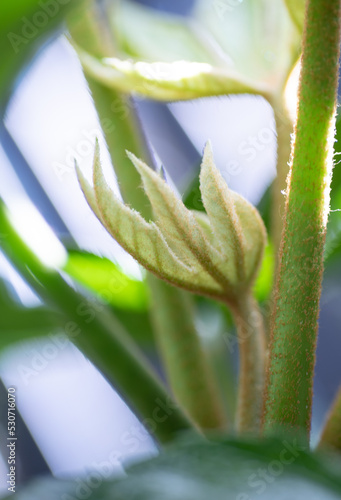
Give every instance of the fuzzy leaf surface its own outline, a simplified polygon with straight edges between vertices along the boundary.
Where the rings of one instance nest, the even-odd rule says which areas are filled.
[[[108,231],[128,253],[147,269],[166,281],[190,291],[222,299],[233,300],[240,289],[247,288],[251,285],[261,260],[266,239],[265,229],[260,216],[254,207],[236,193],[230,191],[214,163],[211,148],[209,144],[205,148],[201,174],[201,191],[207,215],[187,209],[164,179],[132,154],[127,153],[142,178],[144,190],[150,201],[155,217],[155,222],[148,222],[138,213],[120,201],[108,185],[103,174],[100,162],[98,144],[96,144],[93,172],[93,189],[87,182],[79,169],[77,170],[80,183],[89,204]]]

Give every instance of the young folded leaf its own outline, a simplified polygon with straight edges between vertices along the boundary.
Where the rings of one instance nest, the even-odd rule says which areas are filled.
[[[201,170],[201,191],[207,215],[199,215],[194,211],[188,210],[163,178],[129,152],[128,155],[141,176],[144,189],[151,203],[155,217],[155,222],[148,222],[137,212],[128,207],[118,199],[108,185],[102,172],[98,142],[95,149],[93,169],[93,188],[88,184],[77,166],[77,173],[80,184],[90,206],[98,218],[117,242],[141,264],[160,278],[174,285],[196,293],[212,297],[234,305],[239,297],[250,290],[261,260],[266,238],[266,233],[261,217],[253,206],[238,194],[229,189],[214,163],[210,144],[206,144]]]

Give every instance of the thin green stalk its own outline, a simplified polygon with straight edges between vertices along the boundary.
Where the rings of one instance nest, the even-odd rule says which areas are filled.
[[[323,264],[323,252],[329,203],[330,180],[333,163],[333,136],[334,132],[340,37],[340,0],[308,0],[303,41],[302,65],[299,92],[299,105],[288,185],[285,218],[282,236],[278,271],[275,292],[275,301],[271,332],[270,362],[268,369],[263,419],[265,435],[284,429],[297,433],[304,441],[308,439],[310,429],[313,379]]]
[[[329,448],[335,449],[341,452],[341,386],[333,404],[327,417],[320,439],[318,449]]]
[[[151,275],[149,281],[152,294],[152,299],[155,304],[153,318],[157,340],[164,362],[172,390],[178,401],[186,410],[200,429],[223,429],[226,425],[226,418],[218,397],[218,392],[214,386],[214,379],[208,364],[203,355],[201,343],[194,325],[193,303],[189,294],[166,284],[162,287],[159,280]],[[170,313],[173,321],[169,322],[169,313]]]
[[[63,317],[55,312],[44,307],[27,308],[16,305],[1,304],[0,327],[0,350],[12,344],[26,340],[39,337],[45,337],[50,333],[59,329],[63,321]]]
[[[250,433],[257,434],[260,430],[260,426],[262,406],[262,397],[264,388],[266,357],[266,341],[264,329],[263,318],[257,303],[251,293],[240,299],[236,305],[232,308],[236,324],[237,330],[240,360],[238,396],[238,402],[236,418],[236,426],[238,433]]]
[[[285,208],[285,198],[284,193],[287,183],[286,183],[289,170],[289,163],[291,148],[291,135],[293,131],[293,123],[284,105],[275,102],[273,105],[277,135],[277,174],[272,187],[272,202],[271,227],[272,237],[276,253],[276,255],[280,246],[281,236],[283,225],[283,220]]]
[[[152,210],[148,199],[144,191],[141,187],[141,178],[128,157],[125,151],[129,151],[140,157],[145,159],[150,164],[149,156],[146,144],[141,135],[141,131],[137,117],[134,111],[135,107],[131,98],[113,90],[108,89],[87,75],[87,80],[101,124],[119,185],[120,191],[123,199],[127,201],[134,207],[149,221],[152,217]]]
[[[102,85],[92,78],[85,74],[101,125],[118,181],[122,198],[129,203],[148,220],[153,217],[149,201],[141,187],[141,180],[138,173],[127,156],[126,151],[130,151],[136,155],[145,158],[148,154],[146,142],[141,132],[141,128],[135,112],[135,106],[130,96],[119,93]],[[115,45],[108,28],[101,15],[97,5],[82,7],[69,17],[69,27],[71,35],[71,42],[75,43],[84,49],[99,57],[115,54]],[[150,157],[146,158],[150,164]]]
[[[233,359],[233,347],[234,343],[231,340],[230,334],[225,332],[220,332],[219,337],[213,339],[209,338],[204,340],[204,348],[216,379],[221,400],[223,401],[224,407],[224,411],[227,416],[227,422],[234,424],[236,414],[237,394],[237,387]],[[209,336],[211,335],[209,331]]]
[[[184,299],[185,294],[148,274],[147,281],[153,292],[154,304],[151,312],[159,347],[166,366],[167,375],[176,397],[191,418],[199,427],[220,428],[224,426],[222,404],[219,398],[217,389],[212,382],[213,376],[204,352],[200,345],[193,319],[188,310],[193,298],[189,295]],[[152,218],[151,206],[141,186],[141,179],[126,154],[127,149],[150,164],[149,154],[131,100],[119,93],[108,89],[86,76],[102,126],[120,187],[123,199],[148,220]],[[109,40],[110,36],[104,37],[105,27],[96,21],[96,10],[77,18],[76,24],[70,23],[72,38],[81,46],[91,43],[90,51],[102,55],[108,55],[114,51],[114,42]],[[206,404],[194,404],[194,396],[191,392],[194,385],[196,388],[196,398]],[[164,297],[172,297],[177,305],[175,312],[173,304],[167,301]],[[178,342],[180,336],[187,341]],[[162,315],[162,327],[160,318]]]
[[[156,377],[142,354],[113,316],[108,317],[86,298],[71,288],[57,271],[45,268],[16,232],[7,216],[5,207],[1,201],[0,206],[0,226],[6,237],[2,239],[1,248],[22,276],[32,287],[43,300],[57,308],[65,317],[64,331],[69,337],[80,349],[99,369],[111,384],[122,393],[125,400],[139,415],[145,418],[148,423],[152,419],[154,423],[151,430],[160,442],[166,442],[172,439],[180,431],[192,428],[188,420],[171,400],[165,390]],[[154,417],[159,401],[169,406],[171,413],[166,419],[162,420]]]

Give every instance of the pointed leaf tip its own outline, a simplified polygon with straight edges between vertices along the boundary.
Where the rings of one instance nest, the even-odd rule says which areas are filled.
[[[93,188],[84,176],[80,168],[75,161],[75,166],[77,177],[79,184],[89,206],[100,221],[104,225],[105,225],[100,212],[97,202],[94,190]]]
[[[240,195],[229,189],[214,161],[212,148],[209,141],[205,147],[200,176],[200,187],[203,201],[211,226],[226,262],[226,272],[235,277],[236,283],[252,283],[257,271],[262,257],[266,239],[266,231],[262,220],[256,208]]]
[[[213,148],[212,143],[210,139],[208,139],[205,144],[203,154],[203,158],[207,155],[212,155],[213,157]]]

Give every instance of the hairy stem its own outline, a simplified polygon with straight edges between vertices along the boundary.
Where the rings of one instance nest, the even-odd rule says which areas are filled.
[[[326,421],[322,432],[318,448],[322,449],[327,447],[336,449],[341,452],[341,386],[338,393],[332,406]]]
[[[329,203],[329,195],[333,148],[340,35],[340,0],[308,0],[303,41],[303,51],[299,93],[299,104],[288,184],[284,226],[282,236],[278,270],[275,291],[275,301],[271,329],[270,361],[268,370],[263,419],[265,435],[282,429],[291,430],[307,441],[310,428],[313,378],[323,264],[323,252]]]
[[[169,381],[175,397],[186,410],[189,416],[200,429],[223,429],[226,424],[226,418],[218,396],[218,392],[215,386],[212,374],[208,368],[208,363],[202,351],[201,343],[194,325],[193,304],[189,294],[166,284],[162,287],[158,279],[152,276],[149,280],[152,293],[152,299],[156,305],[153,318],[157,340],[164,362]],[[168,314],[172,311],[172,322],[170,325]]]
[[[126,402],[142,417],[153,420],[154,424],[152,431],[160,442],[166,442],[174,438],[177,432],[191,428],[191,424],[169,397],[165,390],[156,377],[142,354],[121,326],[112,315],[105,315],[102,310],[98,311],[98,306],[69,286],[57,271],[45,268],[16,232],[7,216],[5,207],[1,201],[0,206],[0,225],[6,237],[2,239],[1,248],[15,267],[41,298],[57,308],[64,316],[64,330],[71,340],[99,369],[111,384],[123,394]],[[158,406],[158,400],[169,406],[171,412],[167,419],[155,421],[154,414],[155,410]]]
[[[262,398],[264,387],[266,356],[266,342],[264,329],[263,318],[257,303],[250,293],[241,298],[238,302],[232,309],[236,324],[240,357],[238,401],[236,420],[236,425],[238,433],[250,433],[257,434],[260,430],[260,424],[262,405]]]
[[[218,390],[212,382],[213,374],[199,341],[192,316],[190,312],[193,298],[188,294],[176,289],[148,274],[147,279],[153,295],[152,319],[155,326],[155,335],[166,367],[166,371],[175,396],[191,418],[201,428],[222,428],[224,424],[222,404],[218,396]],[[87,79],[102,126],[120,187],[122,198],[148,220],[152,218],[152,210],[147,197],[141,187],[141,178],[125,153],[127,149],[149,164],[151,163],[146,145],[137,118],[135,108],[131,100],[122,94],[106,88],[86,75]],[[71,33],[77,44],[94,52],[99,56],[108,55],[114,51],[114,42],[108,37],[103,39],[103,29],[96,16],[96,8],[90,15],[87,11],[83,17],[79,16],[74,23],[70,22]],[[200,404],[194,402],[193,387],[196,387],[196,397]],[[89,49],[85,44],[89,44],[90,33],[93,40]],[[184,339],[180,343],[179,338]]]

